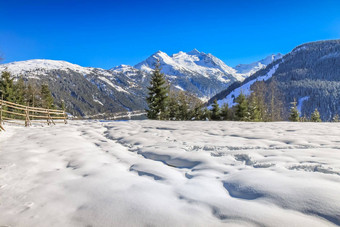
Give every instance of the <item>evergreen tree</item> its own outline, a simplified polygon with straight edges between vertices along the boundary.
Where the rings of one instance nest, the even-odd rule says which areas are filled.
[[[189,112],[189,106],[187,100],[187,98],[184,92],[182,91],[180,91],[178,95],[178,114],[177,119],[180,120],[188,120],[190,119]]]
[[[41,87],[41,93],[42,107],[45,108],[50,109],[54,108],[54,104],[53,104],[54,102],[51,92],[47,84],[43,84]]]
[[[168,96],[169,88],[166,82],[164,75],[161,71],[159,62],[158,62],[153,73],[151,78],[150,87],[148,87],[149,92],[149,96],[147,97],[147,101],[149,109],[147,111],[147,117],[150,119],[155,119],[162,120],[167,118],[167,114]]]
[[[202,107],[202,105],[198,104],[197,104],[194,106],[193,113],[191,114],[194,120],[203,120],[204,114]]]
[[[309,120],[305,114],[302,118],[301,116],[299,120],[301,122],[308,122]]]
[[[23,78],[21,76],[14,86],[15,99],[14,97],[14,99],[15,103],[23,105],[26,105],[26,99],[25,97],[27,92],[26,89],[25,83]]]
[[[295,98],[293,104],[292,102],[293,106],[291,108],[289,120],[295,122],[299,121],[300,118],[298,110],[296,105],[296,101]]]
[[[203,120],[211,120],[211,112],[206,106],[203,110],[202,119]]]
[[[312,114],[311,117],[311,121],[314,122],[321,122],[320,114],[318,110],[317,111],[317,107]]]
[[[15,100],[15,90],[13,81],[13,77],[12,79],[11,76],[9,72],[3,71],[1,76],[0,83],[0,97],[2,97],[5,101],[14,102]]]
[[[245,121],[249,120],[248,103],[246,98],[244,94],[242,92],[236,99],[236,103],[237,103],[235,112],[236,118],[236,119],[241,121]]]
[[[177,118],[179,115],[179,108],[177,94],[178,93],[172,92],[169,93],[168,106],[168,119],[171,120],[178,120]]]
[[[335,122],[339,122],[339,115],[337,114],[333,117],[332,121]]]
[[[211,114],[211,120],[221,120],[220,113],[220,109],[219,104],[218,104],[216,99],[215,99],[212,105]]]
[[[261,112],[260,110],[258,101],[256,96],[254,95],[256,94],[253,94],[249,97],[248,102],[249,120],[252,121],[256,121],[256,122],[264,120],[261,117]]]
[[[229,120],[229,108],[227,103],[223,104],[223,105],[221,109],[221,113],[220,116],[222,120]]]
[[[37,97],[40,91],[39,90],[36,86],[37,85],[29,83],[26,90],[25,96],[25,100],[28,102],[29,106],[31,106],[35,107],[39,106],[37,102]]]
[[[266,85],[264,81],[257,81],[251,86],[252,92],[250,96],[248,101],[249,103],[249,107],[250,117],[252,121],[267,121],[272,120],[272,116],[268,117],[268,113],[272,111],[270,111],[265,99],[266,95]],[[270,101],[272,101],[272,95],[268,95],[270,96]],[[271,89],[271,91],[275,90],[276,89]]]

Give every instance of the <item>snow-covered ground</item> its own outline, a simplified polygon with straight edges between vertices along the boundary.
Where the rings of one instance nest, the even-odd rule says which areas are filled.
[[[121,122],[74,121],[64,125],[25,128],[5,125],[7,132],[0,132],[0,226],[227,226],[325,226],[340,225],[340,123],[291,123],[285,122],[271,123],[213,122],[163,122],[146,120]]]

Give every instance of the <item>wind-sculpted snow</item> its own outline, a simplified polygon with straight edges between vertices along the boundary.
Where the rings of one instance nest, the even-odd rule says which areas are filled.
[[[164,122],[147,120],[119,122],[75,121],[67,125],[24,128],[6,125],[7,131],[0,134],[0,226],[333,226],[340,225],[340,125],[336,123],[291,123],[285,122],[271,123],[213,122]]]

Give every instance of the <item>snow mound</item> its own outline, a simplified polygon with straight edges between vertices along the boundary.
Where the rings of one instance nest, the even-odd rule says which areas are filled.
[[[0,226],[11,226],[226,226],[334,226],[340,224],[340,154],[339,125],[335,123],[292,123],[288,122],[266,123],[222,122],[163,122],[162,121],[138,121],[102,122],[96,121],[71,121],[69,125],[59,125],[51,127],[38,126],[27,128],[5,125],[7,132],[0,132],[0,143],[3,148],[0,153],[0,193],[1,197],[0,210]]]

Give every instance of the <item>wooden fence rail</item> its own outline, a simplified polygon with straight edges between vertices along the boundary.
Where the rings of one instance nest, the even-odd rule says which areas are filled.
[[[32,123],[38,122],[40,123],[45,122],[49,125],[59,123],[61,122],[67,124],[67,116],[64,110],[47,109],[22,105],[10,102],[0,99],[0,129],[5,130],[3,126],[5,122],[22,125],[28,127],[32,125]]]

